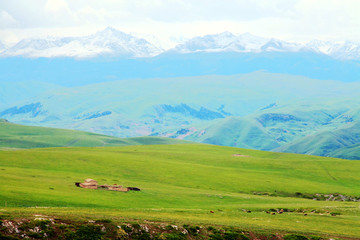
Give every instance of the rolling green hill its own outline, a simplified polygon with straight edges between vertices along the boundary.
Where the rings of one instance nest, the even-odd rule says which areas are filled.
[[[332,157],[342,158],[346,159],[359,160],[360,152],[360,144],[355,144],[350,146],[341,148],[330,153]]]
[[[273,232],[282,231],[321,235],[331,237],[356,237],[360,235],[360,217],[359,202],[315,201],[311,199],[318,194],[330,194],[337,193],[346,196],[360,196],[359,176],[360,162],[345,160],[302,155],[259,151],[209,145],[185,144],[181,145],[165,145],[83,148],[52,148],[0,151],[0,213],[22,215],[41,214],[53,216],[77,217],[84,216],[88,219],[101,218],[150,220],[181,224],[190,223],[195,224],[235,226],[244,229],[254,229]],[[80,182],[87,178],[93,178],[101,184],[114,184],[139,187],[142,191],[123,193],[119,192],[84,189],[75,186],[73,182]],[[265,212],[280,208],[289,209],[289,213],[271,215]]]
[[[255,149],[270,150],[280,146],[278,142],[270,135],[266,131],[266,130],[259,122],[251,120],[238,117],[229,117],[225,119],[220,120],[215,123],[204,129],[200,130],[186,138],[186,139],[194,141],[202,142],[211,144],[227,146],[233,146],[237,147]]]
[[[360,130],[359,117],[360,111],[356,108],[349,110],[346,108],[352,104],[347,101],[334,100],[330,101],[320,100],[317,104],[306,101],[280,106],[274,104],[253,114],[243,117],[229,117],[211,122],[206,126],[200,127],[183,138],[188,140],[209,143],[219,145],[265,150],[304,154],[308,154],[322,156],[339,157],[347,159],[360,159],[360,155],[358,151],[353,150],[350,152],[345,150],[360,142]],[[341,153],[335,155],[335,151],[342,150]],[[187,129],[184,129],[185,134]]]
[[[329,131],[321,131],[315,134],[304,137],[292,142],[277,149],[278,151],[285,152],[300,153],[316,155],[325,156],[331,156],[352,159],[360,159],[358,147],[358,143],[360,142],[360,122],[354,123],[349,123],[343,127],[335,130]]]
[[[80,130],[120,137],[162,136],[214,144],[263,150],[277,150],[282,149],[298,153],[331,156],[331,152],[339,150],[339,146],[346,148],[351,145],[339,143],[334,139],[330,139],[331,133],[360,121],[360,113],[359,82],[346,82],[312,79],[306,77],[257,71],[252,73],[233,75],[216,75],[164,78],[118,80],[74,87],[63,87],[46,84],[29,84],[29,89],[22,91],[28,85],[11,82],[3,83],[4,94],[0,94],[0,117],[21,124]],[[360,159],[360,155],[347,156],[345,150],[340,156],[345,158]],[[351,131],[341,133],[341,139],[352,138]],[[317,145],[307,147],[309,140]],[[34,92],[29,90],[35,86]]]
[[[155,144],[173,144],[190,143],[185,141],[175,139],[160,137],[145,137],[123,138],[119,138],[103,135],[80,131],[51,128],[28,126],[10,123],[3,119],[0,119],[0,147],[15,148],[33,148],[56,147],[62,147],[81,146],[85,147],[106,146],[144,145]]]

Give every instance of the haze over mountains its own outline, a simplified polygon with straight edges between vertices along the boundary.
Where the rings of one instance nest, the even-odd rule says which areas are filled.
[[[158,136],[182,139],[213,144],[265,150],[291,152],[356,159],[360,159],[360,97],[360,83],[359,44],[349,42],[341,43],[314,41],[303,44],[259,37],[247,33],[238,35],[227,32],[190,39],[170,49],[164,49],[145,40],[123,33],[111,27],[90,36],[47,39],[30,39],[24,40],[0,53],[0,117],[19,124],[75,129],[121,137]]]
[[[304,77],[260,72],[230,76],[207,76],[197,77],[124,80],[94,84],[78,87],[67,87],[51,88],[35,96],[23,97],[15,105],[4,104],[0,111],[0,117],[17,123],[83,130],[121,137],[149,136],[162,136],[215,144],[265,150],[274,150],[331,156],[333,151],[346,147],[351,147],[360,140],[357,132],[360,113],[358,93],[360,89],[360,82],[350,83],[310,79]],[[325,133],[331,131],[336,135],[338,140]],[[3,97],[7,99],[11,92],[5,92]],[[315,144],[308,145],[309,139],[313,139]],[[334,146],[333,141],[342,142]],[[351,133],[351,140],[341,141],[349,138]],[[21,90],[17,84],[16,89]],[[38,84],[32,87],[42,86]]]
[[[164,49],[158,42],[150,41],[127,34],[113,28],[109,27],[92,35],[81,37],[46,38],[32,39],[24,39],[13,46],[7,48],[0,42],[0,56],[5,57],[16,56],[35,57],[65,57],[88,58],[103,56],[139,58],[140,57],[152,57],[166,52],[179,53],[210,52],[252,52],[256,53],[265,52],[313,52],[328,55],[337,59],[360,60],[360,43],[356,43],[347,41],[343,42],[337,42],[314,40],[307,43],[292,42],[275,39],[271,39],[255,36],[249,33],[240,34],[236,35],[232,33],[227,32],[199,37],[195,37],[179,44],[173,48],[169,49]]]

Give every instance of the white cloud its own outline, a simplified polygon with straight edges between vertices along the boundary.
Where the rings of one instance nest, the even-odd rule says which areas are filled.
[[[45,5],[45,11],[52,13],[56,13],[65,10],[65,11],[69,11],[69,8],[65,0],[48,0]]]
[[[1,12],[0,10],[0,28],[8,27],[12,27],[16,26],[17,22],[11,14],[10,14],[6,11],[2,10]]]
[[[5,32],[23,35],[38,33],[48,34],[55,33],[59,35],[70,35],[74,32],[78,33],[93,32],[108,26],[112,26],[127,32],[137,32],[145,34],[152,34],[163,38],[172,36],[179,37],[187,37],[225,31],[230,31],[238,33],[249,32],[262,36],[282,38],[298,40],[298,39],[309,40],[315,38],[325,39],[360,40],[360,0],[354,0],[220,0],[95,0],[34,0],[30,1],[18,0],[2,0],[0,4],[0,40]]]

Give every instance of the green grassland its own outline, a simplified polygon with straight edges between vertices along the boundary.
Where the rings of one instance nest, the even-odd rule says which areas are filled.
[[[124,138],[120,138],[103,135],[80,131],[61,129],[29,126],[27,126],[11,123],[4,120],[0,119],[0,147],[13,148],[32,148],[55,147],[69,147],[73,146],[82,147],[107,146],[145,145],[152,144],[171,144],[190,143],[181,140],[158,137],[144,137]]]
[[[89,219],[99,218],[124,219],[131,219],[139,221],[159,221],[172,223],[231,226],[259,231],[280,232],[293,232],[318,235],[342,239],[348,237],[355,239],[360,236],[360,202],[318,201],[310,199],[294,197],[300,193],[309,195],[316,194],[340,193],[349,196],[360,196],[360,162],[330,158],[260,151],[200,144],[184,144],[182,145],[157,145],[113,147],[71,147],[16,150],[4,149],[0,151],[0,214],[19,216],[36,214]],[[86,178],[93,178],[101,184],[117,184],[142,188],[140,192],[129,192],[125,193],[101,190],[82,189],[75,186],[74,182],[82,181]],[[267,214],[266,210],[287,208],[293,211],[275,215]]]

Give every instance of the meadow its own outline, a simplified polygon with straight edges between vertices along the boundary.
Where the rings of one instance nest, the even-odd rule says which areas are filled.
[[[293,154],[269,152],[200,144],[183,144],[181,145],[154,145],[111,147],[73,147],[30,149],[4,149],[0,151],[0,213],[15,217],[31,216],[38,214],[85,219],[108,218],[118,221],[133,220],[140,221],[155,221],[180,224],[190,224],[228,226],[257,231],[302,233],[342,239],[346,237],[356,239],[360,236],[360,203],[352,201],[320,201],[311,199],[318,194],[332,194],[337,193],[355,197],[360,196],[359,174],[360,162],[340,159]],[[141,188],[140,192],[119,192],[78,188],[74,183],[81,182],[87,178],[95,179],[101,184],[115,184]],[[272,215],[266,212],[275,212],[277,209],[285,209],[285,213]]]

